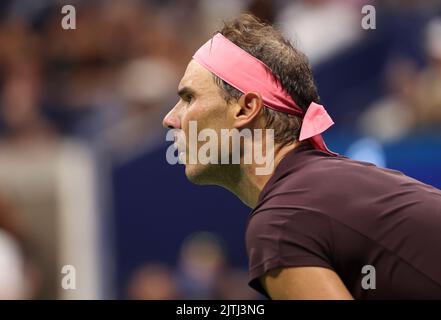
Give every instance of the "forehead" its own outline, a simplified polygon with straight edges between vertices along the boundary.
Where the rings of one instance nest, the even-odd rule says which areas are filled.
[[[202,66],[197,62],[195,60],[191,60],[187,67],[185,72],[179,84],[178,88],[188,87],[196,91],[203,90],[217,90],[217,86],[214,81],[212,73]]]

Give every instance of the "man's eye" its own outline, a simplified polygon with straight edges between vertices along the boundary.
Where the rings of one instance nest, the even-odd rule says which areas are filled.
[[[185,98],[186,101],[190,103],[191,103],[194,97],[191,95],[187,95]]]

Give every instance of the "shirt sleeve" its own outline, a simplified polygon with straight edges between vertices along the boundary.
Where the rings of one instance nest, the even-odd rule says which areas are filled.
[[[332,269],[332,226],[328,216],[320,213],[299,211],[291,209],[267,208],[263,211],[255,212],[249,219],[246,232],[246,244],[249,261],[249,285],[253,288],[269,298],[258,279],[272,269],[287,267],[314,266]]]

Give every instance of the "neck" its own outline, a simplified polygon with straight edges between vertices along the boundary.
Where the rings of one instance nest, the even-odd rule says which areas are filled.
[[[262,166],[254,163],[247,165],[241,165],[239,169],[238,179],[235,179],[235,183],[225,187],[235,194],[239,199],[249,207],[253,208],[257,205],[259,196],[264,187],[273,174],[275,169],[287,153],[298,146],[298,142],[287,146],[280,147],[276,147],[274,151],[274,161],[272,165],[272,169],[268,174],[262,175],[256,174],[256,169]]]

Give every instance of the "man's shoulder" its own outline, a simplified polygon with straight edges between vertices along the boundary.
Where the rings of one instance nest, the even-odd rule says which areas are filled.
[[[328,208],[327,212],[337,208],[341,209],[349,204],[366,206],[369,199],[374,199],[386,193],[393,193],[402,197],[404,191],[410,190],[414,193],[421,194],[427,191],[434,192],[440,192],[439,190],[405,175],[401,172],[396,170],[378,167],[372,163],[354,160],[343,156],[332,157],[328,156],[322,156],[320,152],[308,151],[301,155],[300,163],[296,163],[296,158],[290,159],[275,171],[274,177],[269,181],[261,193],[255,211],[266,207],[282,204],[286,206],[299,206],[317,211],[317,206]]]
[[[363,191],[362,189],[371,188],[376,188],[376,184],[381,184],[380,177],[375,177],[379,175],[375,171],[377,167],[371,163],[355,161],[345,157],[329,157],[317,155],[312,150],[312,154],[306,155],[302,155],[301,162],[294,163],[296,159],[289,160],[293,163],[284,163],[282,168],[277,168],[273,177],[269,181],[260,194],[258,203],[254,210],[257,211],[270,207],[280,207],[281,205],[285,207],[299,207],[312,211],[316,211],[316,207],[329,201],[336,204],[340,204],[332,199],[346,198]]]
[[[309,159],[300,170],[291,170],[287,167],[265,187],[253,212],[253,216],[264,215],[257,218],[255,223],[263,220],[263,224],[274,221],[297,219],[309,214],[308,221],[320,219],[324,221],[328,219],[363,234],[367,234],[379,225],[394,225],[400,217],[412,217],[412,220],[421,220],[423,224],[432,216],[441,210],[441,191],[405,175],[398,171],[378,167],[370,163],[352,160],[344,157],[324,157],[316,156]]]

